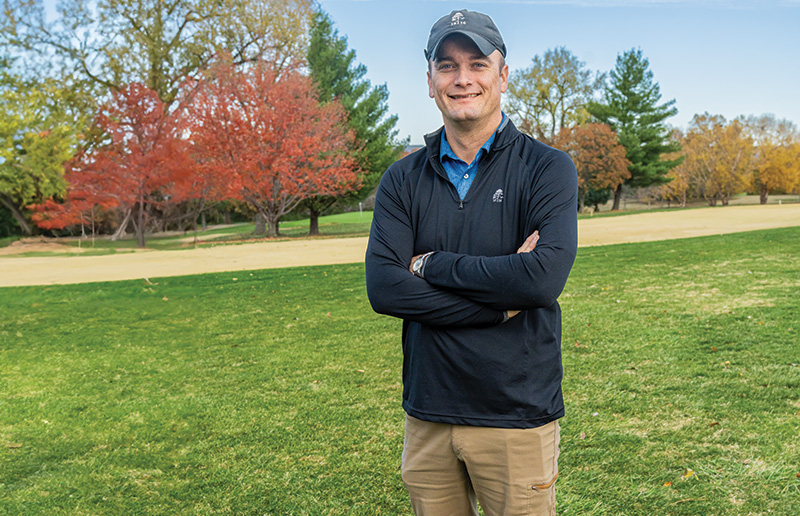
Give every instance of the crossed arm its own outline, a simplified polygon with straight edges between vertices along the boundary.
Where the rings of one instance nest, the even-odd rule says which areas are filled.
[[[528,253],[534,250],[539,239],[539,235],[538,231],[534,231],[523,243],[518,249],[516,253],[519,254],[524,253]],[[519,310],[508,309],[506,312],[506,320],[518,315],[521,311]],[[414,273],[413,268],[415,262],[425,255],[416,255],[411,260],[409,267],[410,272]],[[433,254],[432,252],[427,254]]]
[[[367,290],[373,309],[377,312],[433,326],[489,326],[499,324],[523,310],[550,306],[561,293],[574,260],[577,245],[576,202],[577,179],[570,161],[570,169],[557,170],[543,181],[531,200],[525,225],[533,231],[514,254],[501,256],[474,256],[437,250],[427,258],[423,279],[414,275],[409,269],[417,255],[414,248],[414,232],[407,206],[411,205],[410,193],[401,188],[399,176],[387,173],[384,177],[376,199],[375,214],[366,258]]]

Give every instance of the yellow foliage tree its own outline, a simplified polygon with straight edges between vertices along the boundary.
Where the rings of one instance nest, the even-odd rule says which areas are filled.
[[[689,130],[685,138],[684,149],[687,157],[681,166],[692,188],[713,207],[719,201],[726,206],[732,196],[746,191],[752,182],[752,172],[754,160],[754,147],[752,138],[747,134],[742,123],[738,119],[728,122],[720,115],[703,114],[693,116]]]
[[[752,189],[760,194],[760,204],[766,204],[770,192],[784,192],[789,193],[800,189],[800,135],[795,125],[787,120],[777,120],[771,113],[757,117],[749,117],[739,119],[754,141],[756,146],[754,173],[752,179]]]
[[[687,169],[683,163],[669,170],[666,176],[670,181],[657,187],[656,197],[666,200],[668,204],[672,201],[676,201],[680,203],[680,207],[686,207],[687,197],[692,189],[692,187]],[[682,150],[685,144],[684,138],[680,130],[674,129],[671,135],[671,140],[679,144]],[[663,158],[669,161],[681,159],[684,155],[683,151],[665,154]]]

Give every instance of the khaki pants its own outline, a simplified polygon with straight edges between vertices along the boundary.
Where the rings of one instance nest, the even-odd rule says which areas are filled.
[[[402,460],[402,477],[410,496],[413,509],[417,516],[477,516],[476,498],[487,516],[512,516],[521,515],[544,516],[555,515],[555,483],[558,473],[557,461],[559,453],[560,429],[557,421],[533,429],[510,429],[453,425],[425,422],[407,415]]]

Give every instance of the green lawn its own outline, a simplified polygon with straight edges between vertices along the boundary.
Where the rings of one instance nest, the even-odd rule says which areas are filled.
[[[268,237],[252,235],[255,228],[253,223],[242,223],[228,226],[216,227],[204,231],[147,235],[146,247],[159,250],[171,250],[190,249],[198,246],[242,243],[263,240]],[[365,211],[324,216],[319,219],[319,237],[335,237],[368,236],[372,220],[372,211]],[[100,255],[134,251],[139,245],[135,236],[130,235],[113,242],[107,237],[97,238],[93,241],[91,237],[83,239],[75,238],[61,238],[53,241],[69,246],[82,248],[81,256]],[[280,223],[280,239],[309,238],[309,219],[302,219]],[[14,254],[15,257],[60,256],[78,254],[74,253],[44,251]],[[0,238],[0,247],[7,246],[20,238],[18,237]]]
[[[402,444],[400,322],[371,312],[365,295],[363,265],[348,265],[202,275],[86,285],[0,288],[0,515],[363,515],[410,514],[398,469]],[[563,420],[558,501],[561,515],[795,515],[800,502],[800,294],[800,227],[675,241],[582,248],[561,302],[564,314],[563,345],[567,415]]]

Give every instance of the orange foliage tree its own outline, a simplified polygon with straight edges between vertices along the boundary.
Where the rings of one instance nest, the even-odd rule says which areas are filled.
[[[686,207],[687,196],[692,189],[689,176],[685,167],[679,165],[671,169],[667,172],[666,177],[669,178],[669,182],[658,186],[656,190],[657,197],[667,200],[669,208],[671,201],[678,201],[681,207]],[[675,142],[683,149],[684,142],[683,135],[680,130],[674,129],[671,134],[670,139]],[[665,159],[678,162],[683,160],[684,156],[682,151],[664,155]]]
[[[86,214],[96,206],[119,209],[124,217],[118,232],[124,231],[130,221],[134,221],[139,247],[144,247],[148,205],[161,204],[167,199],[181,197],[190,183],[190,176],[193,164],[188,153],[188,143],[180,137],[181,129],[178,117],[167,111],[156,92],[141,84],[134,83],[119,91],[112,92],[110,100],[102,106],[94,124],[101,135],[99,142],[80,151],[67,166],[66,178],[69,183],[65,205],[57,205],[51,200],[38,207],[35,220],[40,227],[49,228],[65,227],[86,219]]]
[[[579,182],[579,209],[582,209],[587,192],[591,189],[596,190],[615,189],[631,176],[628,168],[630,163],[626,156],[626,150],[618,141],[616,133],[606,124],[591,123],[585,125],[562,129],[555,140],[555,145],[569,154],[575,163],[578,172]]]
[[[200,172],[210,177],[224,178],[215,191],[217,196],[245,201],[267,221],[269,236],[277,236],[280,217],[294,209],[302,200],[315,195],[341,195],[359,186],[355,163],[348,152],[354,135],[346,129],[345,111],[337,101],[319,105],[311,79],[295,71],[285,70],[279,74],[268,64],[261,62],[246,69],[236,69],[222,61],[211,68],[206,78],[194,85],[191,101],[186,111],[189,137],[193,145],[193,154]]]
[[[720,115],[712,115],[705,113],[693,117],[684,140],[685,161],[680,166],[686,174],[693,189],[711,206],[715,205],[720,200],[726,206],[731,196],[744,192],[750,184],[754,154],[753,141],[746,133],[741,122],[737,120],[728,122]]]

